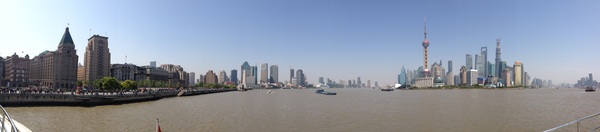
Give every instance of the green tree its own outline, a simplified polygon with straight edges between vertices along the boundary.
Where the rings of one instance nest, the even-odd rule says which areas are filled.
[[[121,87],[121,88],[128,89],[137,89],[137,82],[135,81],[129,80],[125,80],[127,81],[124,81],[120,83]]]
[[[77,86],[80,87],[82,87],[83,86],[83,82],[79,80],[77,82]]]
[[[100,83],[100,88],[105,90],[114,89],[119,89],[121,85],[119,83],[116,79],[117,78],[111,77],[105,77],[101,78],[98,82],[99,85]]]

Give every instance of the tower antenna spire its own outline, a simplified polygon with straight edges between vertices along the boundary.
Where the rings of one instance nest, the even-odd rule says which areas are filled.
[[[427,39],[427,35],[426,26],[426,15],[424,18],[424,35],[425,39]]]

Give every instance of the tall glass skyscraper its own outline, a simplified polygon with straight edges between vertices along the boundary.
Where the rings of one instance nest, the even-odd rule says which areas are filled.
[[[471,54],[466,54],[466,62],[465,67],[466,65],[467,70],[474,69],[473,64],[473,58]]]
[[[398,78],[398,83],[404,85],[408,84],[407,83],[407,77],[406,68],[405,70],[404,65],[401,70],[401,72]]]

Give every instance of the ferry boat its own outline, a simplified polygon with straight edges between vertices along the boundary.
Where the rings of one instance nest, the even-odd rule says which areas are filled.
[[[2,110],[2,112],[0,118],[0,122],[3,124],[0,124],[3,127],[0,127],[0,131],[5,132],[31,132],[31,130],[24,125],[20,123],[15,120],[14,121],[2,106],[0,106],[0,107]]]
[[[595,89],[592,87],[586,87],[586,90],[584,91],[589,92],[595,92]]]
[[[315,93],[319,94],[330,95],[337,95],[337,93],[333,92],[324,91],[323,89],[317,89]]]

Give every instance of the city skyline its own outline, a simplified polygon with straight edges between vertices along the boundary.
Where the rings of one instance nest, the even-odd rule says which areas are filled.
[[[403,65],[408,69],[414,70],[423,65],[422,51],[423,31],[423,17],[427,16],[427,35],[432,44],[428,50],[429,58],[432,62],[454,60],[454,67],[460,67],[465,64],[465,54],[480,54],[480,47],[496,47],[496,38],[501,38],[502,60],[511,65],[518,60],[527,65],[526,70],[532,78],[551,80],[556,83],[576,83],[581,77],[591,73],[600,75],[600,69],[595,68],[600,62],[591,60],[584,56],[600,56],[594,49],[600,49],[600,44],[592,39],[600,33],[599,18],[592,17],[599,9],[592,5],[600,4],[596,1],[563,2],[557,1],[511,1],[505,2],[483,1],[386,1],[372,2],[350,1],[266,1],[262,2],[232,1],[173,2],[151,1],[146,2],[126,1],[92,2],[87,1],[1,1],[0,15],[6,18],[0,24],[0,56],[5,57],[13,54],[35,56],[47,50],[54,50],[65,28],[69,27],[81,64],[88,38],[95,34],[110,37],[111,64],[131,63],[138,65],[149,65],[150,61],[155,61],[159,64],[177,64],[185,67],[188,72],[205,73],[209,70],[219,71],[239,68],[240,63],[247,61],[253,66],[264,63],[278,64],[281,68],[295,67],[309,73],[306,77],[310,83],[316,83],[319,76],[337,80],[345,80],[359,77],[386,85],[395,83]],[[494,53],[487,53],[487,60],[493,63]],[[288,71],[278,76],[289,77]],[[96,7],[101,7],[112,10],[97,10]],[[572,69],[561,70],[567,67]]]

